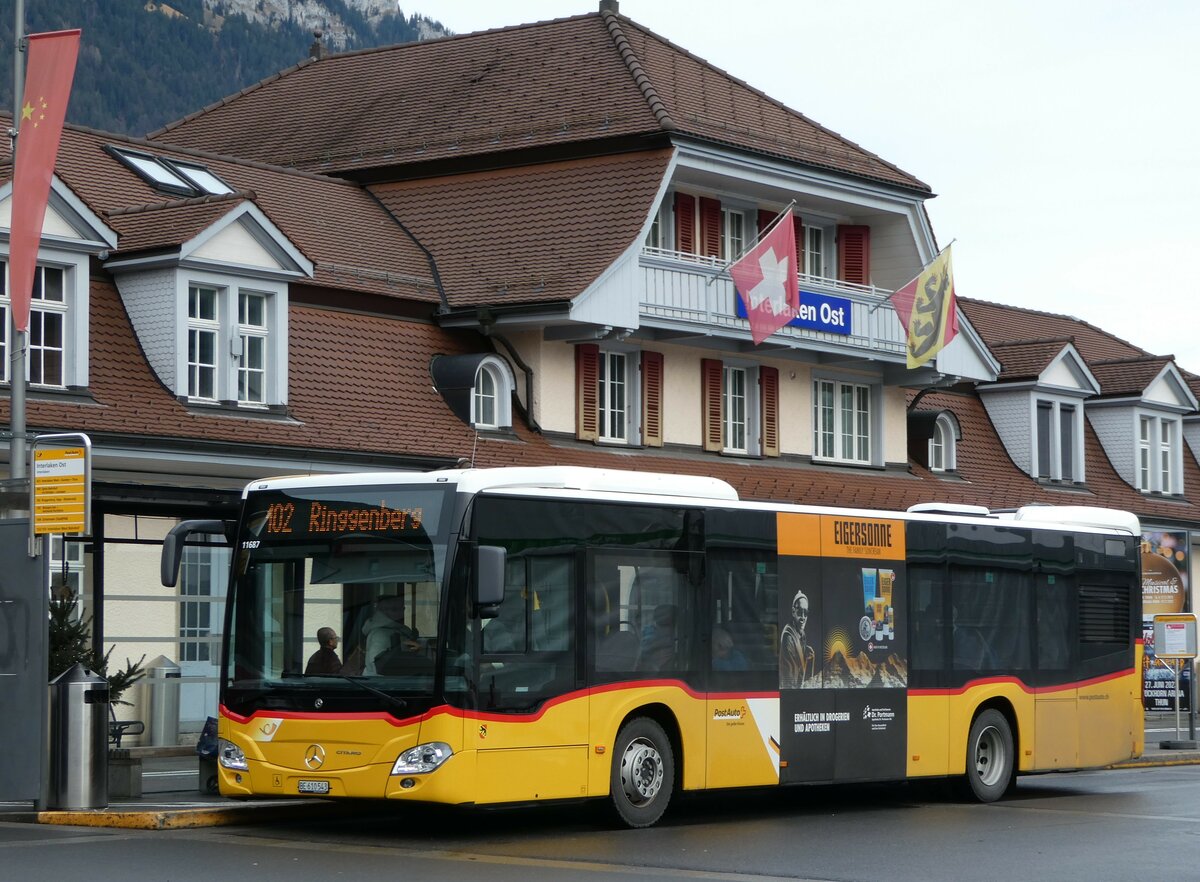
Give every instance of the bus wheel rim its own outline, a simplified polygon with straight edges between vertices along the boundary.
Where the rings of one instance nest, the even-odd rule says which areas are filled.
[[[980,781],[987,786],[993,786],[999,781],[1004,771],[1005,761],[1000,733],[997,728],[989,726],[981,731],[977,740],[974,758],[975,771]]]
[[[639,738],[631,742],[623,754],[621,765],[621,781],[623,790],[632,804],[639,805],[648,803],[654,799],[661,789],[664,777],[664,763],[661,755],[651,741]]]

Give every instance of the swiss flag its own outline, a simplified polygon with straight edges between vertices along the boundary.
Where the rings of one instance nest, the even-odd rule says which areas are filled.
[[[14,326],[19,332],[28,330],[33,279],[42,227],[80,42],[80,30],[29,34],[25,89],[20,114],[16,162],[13,176],[10,242],[10,290]]]
[[[729,272],[745,307],[754,344],[758,344],[793,319],[799,306],[797,258],[792,211],[788,209],[780,220],[761,239],[753,248],[731,266]]]

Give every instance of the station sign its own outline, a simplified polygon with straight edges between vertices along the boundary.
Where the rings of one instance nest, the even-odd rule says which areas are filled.
[[[71,433],[58,435],[42,435],[34,440],[31,451],[31,496],[32,532],[35,536],[48,534],[86,536],[91,534],[91,452],[90,441],[85,434]]]

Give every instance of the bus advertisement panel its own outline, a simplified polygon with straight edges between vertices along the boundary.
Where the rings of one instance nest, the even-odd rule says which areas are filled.
[[[781,783],[845,780],[894,780],[905,775],[907,651],[903,613],[906,603],[904,584],[905,535],[903,522],[876,518],[780,513],[778,517],[780,592],[780,695],[782,720]]]

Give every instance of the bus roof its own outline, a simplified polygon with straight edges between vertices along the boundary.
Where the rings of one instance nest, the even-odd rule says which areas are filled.
[[[585,492],[602,492],[729,501],[738,501],[737,491],[725,481],[710,477],[568,466],[544,466],[540,467],[508,467],[484,469],[452,469],[429,472],[393,472],[351,473],[321,476],[290,476],[253,481],[246,488],[244,492],[324,486],[372,486],[390,484],[454,484],[459,492],[472,494],[490,490],[521,489],[574,490]]]
[[[473,494],[491,491],[511,491],[524,495],[537,495],[541,490],[554,497],[573,492],[601,499],[606,496],[675,499],[686,498],[698,504],[706,502],[740,502],[736,491],[729,483],[712,477],[571,466],[540,466],[441,470],[429,472],[376,472],[310,476],[288,476],[253,481],[244,492],[319,487],[365,487],[396,484],[454,486],[458,492]],[[924,520],[979,522],[983,520],[1018,522],[1024,527],[1065,528],[1121,532],[1140,537],[1139,519],[1130,512],[1087,506],[1026,505],[1014,511],[992,512],[985,507],[934,503],[915,505],[905,512],[799,505],[782,501],[742,501],[746,509],[768,509]]]

